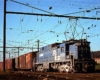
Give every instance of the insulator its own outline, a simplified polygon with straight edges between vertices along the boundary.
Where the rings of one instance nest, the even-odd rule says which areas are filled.
[[[59,21],[58,22],[59,24]]]
[[[83,8],[78,8],[81,9]]]
[[[86,10],[86,12],[90,12],[90,10]]]
[[[88,35],[87,37],[89,37]]]
[[[96,27],[96,26],[97,25],[93,26]]]
[[[61,25],[61,20],[60,23]]]
[[[23,21],[23,19],[20,20]]]
[[[90,27],[87,28],[90,29]]]
[[[12,28],[8,28],[11,30],[12,30]]]
[[[42,21],[42,15],[41,17],[41,23]]]
[[[37,17],[37,22],[38,20],[38,15]]]
[[[50,11],[52,8],[53,7],[49,7]]]

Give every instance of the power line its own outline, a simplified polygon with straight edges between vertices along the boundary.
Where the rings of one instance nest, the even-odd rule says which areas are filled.
[[[69,13],[67,14],[62,14],[65,15],[69,15],[78,13],[85,12],[90,12],[91,10],[95,10],[100,9],[100,8],[93,8],[95,9],[90,9],[89,11],[89,9],[81,11]]]
[[[54,14],[52,13],[41,9],[28,5],[30,4],[25,4],[14,0],[10,0],[13,2],[24,5],[25,6],[33,8],[47,13]]]

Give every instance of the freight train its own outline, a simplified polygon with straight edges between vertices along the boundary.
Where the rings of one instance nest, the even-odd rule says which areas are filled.
[[[6,67],[9,69],[18,70],[24,70],[39,71],[43,72],[44,71],[51,71],[68,72],[94,72],[95,70],[95,61],[92,59],[90,51],[90,41],[89,43],[86,39],[76,40],[70,39],[72,40],[66,41],[61,42],[63,43],[55,43],[45,46],[41,48],[40,49],[38,52],[32,52],[25,54],[13,59],[9,59],[11,60],[8,65],[6,60],[6,66]],[[8,68],[7,66],[11,66],[9,67]]]

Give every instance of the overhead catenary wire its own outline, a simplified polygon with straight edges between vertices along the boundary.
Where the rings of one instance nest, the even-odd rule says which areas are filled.
[[[56,25],[45,32],[40,34],[41,35],[36,36],[32,39],[30,39],[30,41],[34,40],[41,36],[42,35],[47,33],[51,31],[55,28],[59,26],[60,25],[62,24],[57,23]],[[62,22],[63,23],[67,22],[66,21],[66,20]],[[59,32],[58,36],[60,34]],[[56,34],[55,36],[57,36]],[[61,34],[62,34],[62,33],[61,32]],[[64,33],[63,32],[63,34],[64,34]],[[52,38],[51,37],[51,39],[52,39]],[[45,39],[45,41],[46,41],[46,40]],[[42,40],[42,42],[43,42],[43,41]],[[34,42],[33,41],[33,43],[34,43]]]
[[[59,26],[61,24],[57,23],[55,26],[44,32],[40,34],[32,39],[30,39],[30,41],[34,40],[41,36],[41,35],[46,34],[46,33],[51,31],[53,29]],[[62,23],[66,22],[66,20],[62,22]],[[26,43],[26,45],[27,45],[27,44]]]
[[[32,35],[31,39],[34,36]],[[44,23],[44,24],[46,24]],[[36,27],[38,27],[36,26]],[[76,14],[76,13],[75,13]],[[37,29],[37,28],[36,29]],[[41,29],[40,29],[41,30]]]
[[[37,29],[39,30],[35,32],[37,33],[45,26],[43,26],[50,18],[51,17],[47,18],[43,24],[42,24],[40,29]],[[53,4],[52,6],[58,1],[56,0]],[[42,20],[42,15],[41,18]],[[38,16],[36,17],[38,18]],[[37,19],[37,20],[38,20],[39,19]]]
[[[28,20],[25,26],[26,27],[32,16],[33,15],[31,15]],[[39,5],[40,1],[41,0],[38,0],[38,2],[37,7]],[[35,10],[34,11],[32,7],[32,14]],[[32,0],[31,4],[33,1],[34,0]]]
[[[92,8],[94,9],[89,9],[81,11],[69,13],[67,14],[62,14],[64,15],[68,15],[75,14],[83,12],[89,12],[93,10],[97,10],[100,9],[100,8]]]
[[[45,12],[50,14],[54,14],[53,13],[40,9],[29,5],[22,3],[14,0],[10,0],[13,2],[24,5],[25,6],[33,8],[37,10]]]
[[[49,16],[45,21],[36,32],[37,33],[43,28],[45,23],[51,18]],[[36,26],[35,24],[35,26],[34,29]],[[34,35],[36,35],[35,33]]]
[[[22,23],[23,21],[24,23],[24,19],[26,15],[25,15],[21,18],[20,16],[20,19],[21,31],[18,35],[18,37],[22,34],[22,30],[25,29],[25,28],[30,20],[32,15],[30,16],[25,26],[24,25],[24,29]],[[22,6],[20,3],[20,9],[21,11],[21,6]],[[27,13],[28,9],[28,7],[26,11]],[[33,1],[33,0],[30,2],[32,3]],[[32,11],[33,13],[33,9],[32,7]]]

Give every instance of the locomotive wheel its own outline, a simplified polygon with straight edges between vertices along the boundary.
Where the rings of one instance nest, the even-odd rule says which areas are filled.
[[[38,66],[37,69],[37,71],[43,72],[44,70],[42,66]]]
[[[59,66],[59,72],[63,72],[64,70],[65,69],[61,66]]]

